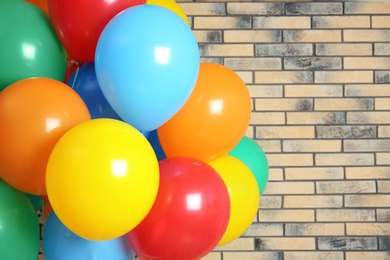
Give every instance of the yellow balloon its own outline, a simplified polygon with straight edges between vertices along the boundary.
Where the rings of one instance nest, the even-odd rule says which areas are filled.
[[[47,192],[49,200],[54,211],[63,224],[76,234],[86,239],[99,241],[117,238],[127,233],[140,223],[149,212],[156,198],[159,185],[159,172],[158,161],[152,147],[148,141],[137,129],[119,120],[105,118],[92,120],[81,123],[69,130],[58,142],[52,152],[48,162],[46,177]]]
[[[230,217],[226,231],[217,246],[221,246],[231,242],[241,236],[251,225],[257,213],[260,197],[259,190],[257,186],[257,182],[251,170],[240,160],[230,155],[225,155],[210,162],[209,163],[219,174],[222,178],[227,186],[230,198],[231,208]]]
[[[147,4],[151,4],[156,5],[167,8],[175,13],[180,17],[190,26],[190,24],[188,18],[186,14],[179,4],[174,0],[147,0],[146,3]]]

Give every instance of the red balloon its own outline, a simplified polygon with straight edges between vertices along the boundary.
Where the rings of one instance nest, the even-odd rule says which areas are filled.
[[[94,61],[95,51],[98,39],[106,24],[117,14],[127,8],[147,2],[144,0],[65,0],[48,0],[48,6],[50,18],[55,29],[64,47],[73,58],[79,61],[86,62],[90,62]]]
[[[230,200],[227,188],[223,180],[215,170],[207,164],[196,159],[181,157],[166,158],[159,162],[161,178],[157,198],[151,210],[143,221],[134,229],[128,233],[131,244],[138,257],[143,260],[157,259],[162,260],[186,260],[199,259],[207,255],[218,243],[226,230],[230,215]]]

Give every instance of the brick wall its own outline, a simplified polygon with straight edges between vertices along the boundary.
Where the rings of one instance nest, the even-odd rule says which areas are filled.
[[[205,259],[209,260],[308,259],[331,259],[361,260],[390,259],[390,111],[390,2],[361,1],[347,2],[340,1],[316,2],[271,1],[248,2],[225,1],[211,2],[192,2],[181,0],[180,4],[188,16],[200,46],[202,60],[220,63],[236,71],[246,83],[252,96],[253,112],[247,135],[257,141],[267,154],[270,166],[270,181],[261,199],[257,219],[242,237],[210,253]]]

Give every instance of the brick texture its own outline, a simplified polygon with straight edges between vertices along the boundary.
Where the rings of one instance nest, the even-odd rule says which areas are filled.
[[[246,84],[252,100],[252,114],[246,135],[256,141],[265,151],[270,168],[269,181],[261,199],[257,216],[250,228],[239,239],[212,251],[204,260],[258,259],[277,260],[376,260],[390,259],[390,146],[390,1],[356,1],[266,0],[262,1],[208,0],[193,1],[184,0],[179,2],[192,22],[192,29],[199,43],[202,60],[220,63],[234,70]]]

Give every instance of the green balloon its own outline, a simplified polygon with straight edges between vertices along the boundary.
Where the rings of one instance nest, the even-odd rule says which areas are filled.
[[[32,204],[24,193],[11,187],[0,178],[0,259],[15,260],[36,260],[38,256],[40,238],[39,229],[38,217]]]
[[[248,137],[244,136],[238,144],[234,148],[228,154],[242,161],[252,172],[256,178],[260,194],[262,194],[267,184],[269,175],[269,167],[268,162],[266,156],[264,152],[258,144]]]
[[[0,91],[16,81],[26,78],[35,77],[46,77],[64,81],[66,70],[66,52],[56,34],[47,14],[46,14],[37,7],[24,1],[9,1],[1,0],[0,5]]]

